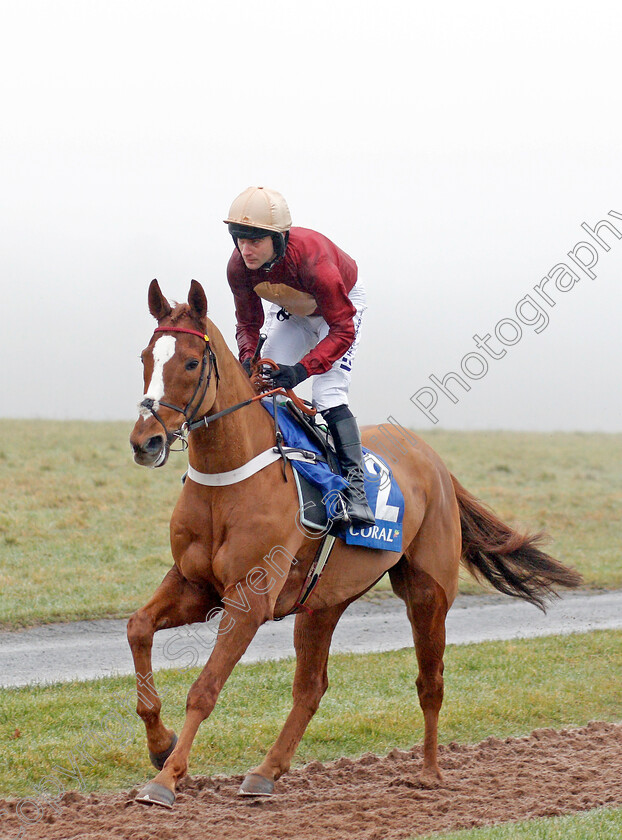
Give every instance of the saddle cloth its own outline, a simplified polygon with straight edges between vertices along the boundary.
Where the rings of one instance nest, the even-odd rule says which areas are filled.
[[[291,461],[299,494],[300,508],[300,522],[305,528],[336,534],[348,544],[398,552],[402,551],[402,527],[404,508],[404,497],[390,468],[380,456],[363,447],[363,461],[366,496],[377,521],[373,526],[359,529],[334,523],[338,495],[348,484],[341,475],[335,474],[324,461]],[[277,409],[279,426],[286,446],[304,449],[322,455],[318,445],[307,434],[304,427],[280,404]],[[267,399],[262,401],[262,405],[274,417],[273,401]]]

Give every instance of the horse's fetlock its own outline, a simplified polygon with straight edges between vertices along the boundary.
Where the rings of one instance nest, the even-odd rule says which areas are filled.
[[[273,781],[277,781],[280,777],[289,771],[291,766],[291,760],[286,760],[281,763],[278,768],[274,768]]]
[[[185,776],[188,771],[188,764],[187,760],[181,760],[173,758],[173,754],[166,760],[165,765],[166,772],[170,774],[176,782]]]
[[[161,702],[152,707],[148,707],[139,702],[136,708],[137,713],[148,728],[156,725],[160,717],[161,707]]]

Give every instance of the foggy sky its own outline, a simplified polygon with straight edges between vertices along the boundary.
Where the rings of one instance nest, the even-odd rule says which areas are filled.
[[[576,2],[429,4],[391,1],[371,7],[348,0],[304,5],[285,2],[219,4],[144,2],[58,2],[5,4],[0,42],[2,122],[2,380],[0,417],[133,419],[142,390],[140,354],[154,326],[146,307],[147,284],[156,276],[169,299],[184,300],[193,277],[206,287],[212,317],[234,349],[233,303],[224,273],[232,243],[222,222],[234,197],[252,183],[270,186],[286,195],[295,224],[320,230],[355,258],[369,297],[350,400],[360,423],[382,422],[390,415],[407,427],[622,431],[621,385],[622,240],[601,226],[602,246],[585,230],[606,218],[622,232],[619,40],[622,8],[611,1],[586,7]],[[592,260],[582,241],[590,243],[598,261],[586,272],[568,254]],[[415,393],[432,408],[436,424],[410,400]]]

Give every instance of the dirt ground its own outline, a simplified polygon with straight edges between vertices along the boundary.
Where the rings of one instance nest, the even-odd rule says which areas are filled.
[[[522,738],[489,738],[476,745],[447,744],[439,749],[444,781],[434,788],[423,788],[417,779],[421,763],[421,747],[407,751],[393,750],[386,758],[367,754],[356,760],[343,758],[323,765],[316,761],[287,775],[277,785],[277,793],[269,800],[237,797],[241,777],[188,777],[183,781],[173,811],[135,804],[135,790],[112,794],[65,793],[55,805],[0,799],[0,815],[4,809],[0,831],[1,840],[111,840],[206,840],[273,840],[397,840],[427,833],[577,812],[601,806],[622,806],[622,724],[592,722],[587,727],[563,730],[542,729]]]

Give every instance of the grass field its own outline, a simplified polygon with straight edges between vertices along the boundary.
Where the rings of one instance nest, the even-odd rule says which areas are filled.
[[[186,463],[184,455],[173,455],[166,469],[153,471],[135,466],[127,442],[132,423],[104,423],[0,420],[0,433],[9,444],[0,454],[0,625],[5,627],[84,618],[126,616],[146,600],[171,565],[167,525],[180,488],[179,480]],[[545,527],[553,539],[549,550],[562,561],[581,570],[588,587],[621,587],[622,501],[622,435],[592,434],[471,433],[432,431],[424,435],[465,487],[492,506],[503,519],[535,531]],[[463,592],[483,591],[468,576],[464,577]]]
[[[622,835],[622,809],[597,809],[584,813],[547,819],[538,819],[517,823],[506,823],[501,825],[448,833],[436,833],[432,835],[418,836],[415,840],[618,840]]]
[[[449,647],[446,656],[446,692],[440,722],[440,742],[473,743],[491,735],[501,738],[526,734],[535,728],[581,726],[592,720],[617,721],[622,720],[622,697],[618,686],[622,667],[622,631],[601,631],[588,634]],[[146,753],[144,727],[135,714],[135,685],[132,677],[119,677],[88,682],[5,690],[0,695],[0,740],[3,746],[3,761],[0,765],[0,793],[31,796],[39,781],[58,767],[81,774],[83,789],[130,787],[152,776]],[[394,652],[362,655],[333,655],[330,662],[331,685],[296,754],[295,765],[368,753],[385,754],[395,747],[408,748],[422,741],[422,718],[415,689],[416,657],[412,648]],[[209,720],[201,727],[192,754],[191,774],[241,773],[261,760],[278,733],[290,708],[294,663],[286,661],[238,665],[230,677]],[[179,731],[184,717],[186,693],[198,672],[159,671],[157,685],[163,696],[165,722]]]

